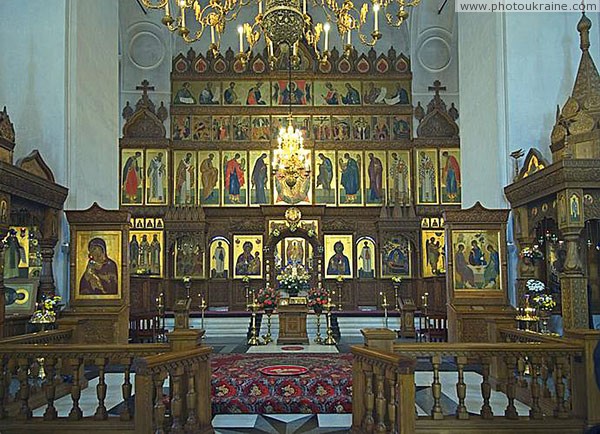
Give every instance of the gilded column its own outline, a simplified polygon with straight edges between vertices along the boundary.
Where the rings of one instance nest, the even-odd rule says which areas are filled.
[[[566,256],[564,266],[564,271],[560,276],[563,323],[564,329],[589,328],[589,320],[587,282],[587,277],[584,275],[580,253],[580,234],[584,224],[582,201],[582,191],[568,189],[558,193],[557,200],[559,227],[566,246]]]

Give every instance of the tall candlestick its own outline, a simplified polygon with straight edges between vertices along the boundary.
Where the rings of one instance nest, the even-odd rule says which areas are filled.
[[[325,35],[324,44],[324,51],[328,51],[328,48],[329,36],[328,36],[330,28],[330,25],[327,21],[324,26]]]
[[[239,50],[241,54],[244,51],[243,48],[243,28],[240,24],[240,26],[238,26],[239,40]]]
[[[375,3],[373,6],[374,16],[374,31],[377,32],[378,32],[378,12],[380,8],[379,3]]]

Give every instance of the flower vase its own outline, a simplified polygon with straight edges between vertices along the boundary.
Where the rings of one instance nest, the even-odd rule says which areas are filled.
[[[543,334],[549,334],[550,332],[548,325],[549,323],[549,319],[550,317],[549,312],[542,310],[539,315],[540,319],[539,322],[539,332]]]

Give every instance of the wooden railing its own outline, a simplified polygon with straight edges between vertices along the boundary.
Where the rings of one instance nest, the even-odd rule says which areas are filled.
[[[19,344],[52,344],[65,343],[70,341],[73,335],[73,329],[66,329],[64,330],[54,330],[38,332],[4,338],[0,340],[0,346]]]
[[[162,354],[138,360],[135,366],[136,375],[135,382],[136,387],[135,404],[135,409],[153,409],[149,412],[136,411],[135,426],[136,433],[198,433],[213,432],[211,425],[212,418],[211,407],[210,381],[211,373],[209,357],[212,349],[206,346],[183,352]],[[163,385],[168,376],[170,386],[169,417],[167,417],[167,407],[163,393]]]
[[[364,347],[353,347],[355,376],[360,375],[363,379],[353,389],[353,433],[448,432],[475,433],[518,432],[582,433],[586,426],[597,424],[599,417],[594,409],[600,392],[593,377],[594,364],[591,355],[600,338],[600,333],[591,331],[581,332],[581,339],[563,338],[503,329],[499,334],[503,343],[406,343],[392,345],[382,342],[380,330],[375,339],[363,330],[366,342]],[[408,363],[405,359],[418,361],[419,386],[430,387],[431,401],[415,420],[411,421],[407,382],[412,382],[413,391],[416,386],[415,379],[404,375],[400,380],[390,374],[398,363]],[[448,412],[444,402],[444,394],[457,403]],[[399,402],[404,402],[407,407],[398,408]],[[414,416],[415,400],[413,396],[412,403]]]
[[[134,360],[170,351],[171,346],[166,344],[109,345],[37,344],[6,344],[0,345],[0,419],[3,433],[20,432],[56,432],[87,431],[111,429],[121,432],[133,432],[135,428],[130,407],[132,392],[132,377]],[[106,373],[109,366],[116,369],[124,377],[120,386],[122,397],[124,402],[119,415],[110,418],[105,403],[107,395]],[[97,373],[96,402],[93,416],[85,417],[80,405],[81,394],[86,382],[84,374],[90,371]],[[71,397],[71,407],[67,415],[59,417],[55,402],[57,398],[66,393]],[[33,413],[34,408],[45,406],[43,415],[35,417]],[[138,409],[142,414],[151,412],[151,406],[146,409]],[[177,360],[179,353],[169,353],[170,358]],[[62,336],[58,333],[46,332],[56,336]]]
[[[414,371],[415,361],[396,354],[388,354],[365,347],[353,346],[351,350],[354,357],[353,364],[353,404],[352,433],[388,433],[411,434],[415,432],[415,402]]]

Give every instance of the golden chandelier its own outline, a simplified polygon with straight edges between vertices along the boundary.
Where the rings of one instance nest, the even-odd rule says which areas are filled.
[[[210,33],[210,48],[215,56],[219,52],[221,38],[225,31],[227,23],[236,20],[242,9],[257,8],[253,23],[243,23],[238,26],[239,40],[238,58],[245,64],[249,59],[253,48],[263,35],[272,65],[276,61],[274,50],[282,44],[292,47],[296,58],[298,43],[303,40],[314,49],[317,58],[324,63],[329,56],[329,32],[332,25],[336,25],[341,38],[345,41],[344,52],[347,56],[352,51],[352,31],[356,32],[361,43],[373,47],[382,36],[379,27],[379,16],[380,10],[389,26],[400,27],[409,15],[408,9],[417,6],[422,0],[368,0],[359,7],[350,0],[265,0],[263,9],[263,0],[206,0],[201,2],[197,0],[140,0],[148,8],[165,10],[162,22],[171,32],[176,32],[188,43],[198,41],[207,29]],[[324,11],[326,21],[322,23],[313,23],[313,17],[307,11],[309,1],[311,7],[318,7]],[[370,11],[373,16],[373,31],[368,35],[362,32]],[[191,14],[195,20],[194,31],[189,28],[187,22]],[[321,49],[319,43],[322,38],[323,42]]]

